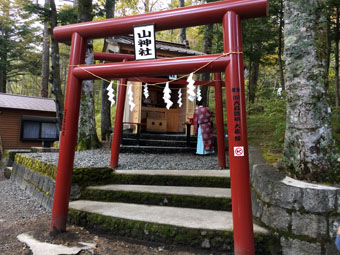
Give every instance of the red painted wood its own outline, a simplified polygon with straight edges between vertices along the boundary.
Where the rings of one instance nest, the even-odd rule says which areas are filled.
[[[66,231],[66,225],[72,178],[73,165],[77,134],[81,92],[82,81],[73,74],[74,66],[80,64],[84,63],[86,48],[86,41],[78,33],[74,33],[72,39],[69,65],[68,78],[65,99],[65,103],[61,135],[60,140],[60,147],[58,164],[54,197],[52,212],[51,227],[50,232],[62,232]]]
[[[267,0],[229,0],[227,1],[219,1],[202,5],[191,6],[182,8],[178,8],[165,11],[149,13],[138,15],[95,21],[56,27],[53,32],[56,40],[61,41],[69,41],[73,33],[76,32],[87,39],[102,38],[117,35],[127,35],[133,33],[133,26],[154,23],[156,32],[157,31],[188,27],[209,24],[221,22],[225,13],[228,11],[233,11],[239,14],[242,19],[261,17],[266,16],[268,9],[268,5]]]
[[[249,254],[254,254],[253,224],[252,219],[252,212],[250,190],[249,161],[248,156],[248,147],[247,134],[246,113],[245,96],[244,85],[244,75],[243,54],[232,54],[230,57],[230,62],[226,69],[226,85],[227,116],[228,130],[229,155],[231,182],[232,207],[234,234],[234,254],[238,255]],[[233,12],[227,12],[223,19],[224,43],[224,50],[227,52],[242,52],[241,23],[240,16]]]
[[[218,160],[218,164],[219,168],[225,169],[226,167],[225,147],[224,136],[224,125],[223,112],[222,91],[221,73],[214,73],[215,85],[215,106],[216,122],[217,144]]]
[[[123,63],[112,63],[92,65],[88,65],[74,68],[73,72],[76,77],[83,80],[90,79],[99,79],[92,74],[94,74],[105,79],[134,77],[145,76],[154,76],[187,73],[193,72],[208,63],[211,63],[206,67],[202,69],[197,73],[206,72],[218,72],[224,71],[227,64],[229,62],[230,56],[226,56],[218,57],[222,54],[215,54],[213,55],[195,56],[176,58],[159,59],[140,61],[131,61]]]
[[[109,61],[116,62],[120,62],[124,60],[125,59],[129,61],[131,61],[135,59],[134,55],[128,54],[109,53],[100,52],[94,52],[94,59],[96,60]]]

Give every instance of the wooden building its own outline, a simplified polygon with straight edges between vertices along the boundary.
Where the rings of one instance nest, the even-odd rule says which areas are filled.
[[[140,82],[132,81],[134,82],[128,81],[128,83],[133,85],[134,102],[136,105],[132,112],[130,111],[128,103],[128,93],[125,102],[123,123],[143,123],[140,130],[150,132],[177,133],[184,133],[186,129],[183,123],[193,116],[195,107],[195,103],[188,100],[186,92],[186,84],[170,83],[171,95],[171,101],[174,103],[171,108],[167,111],[163,98],[163,91],[165,84],[159,84],[156,86],[148,85],[149,97],[146,99],[143,94],[144,85],[146,84],[142,79]],[[156,40],[156,52],[157,58],[166,58],[190,56],[199,55],[203,55],[203,53],[192,50],[185,44],[172,43]],[[134,46],[133,37],[129,36],[121,36],[107,39],[104,46],[104,51],[109,53],[134,54]],[[177,102],[178,100],[178,91],[181,88],[182,95],[182,105],[180,108]],[[137,125],[124,124],[124,128],[132,128],[134,133],[137,131]],[[156,77],[159,78],[164,78],[168,79],[170,77]]]
[[[58,140],[56,121],[56,110],[55,103],[53,99],[31,97],[18,95],[0,93],[0,136],[3,149],[24,149],[41,146],[43,141],[46,142],[52,142]]]

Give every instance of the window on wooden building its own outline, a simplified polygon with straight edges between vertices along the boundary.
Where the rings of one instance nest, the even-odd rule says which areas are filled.
[[[22,117],[21,130],[21,140],[26,141],[53,141],[58,140],[56,121],[56,118],[52,117],[35,116],[27,115],[23,115]]]

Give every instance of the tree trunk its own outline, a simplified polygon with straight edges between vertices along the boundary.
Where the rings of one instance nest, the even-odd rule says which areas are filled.
[[[49,22],[45,21],[43,31],[43,45],[42,64],[42,71],[41,90],[41,97],[48,97],[48,92],[49,72],[49,59],[50,41],[48,27],[48,23]],[[45,8],[48,8],[49,4],[49,0],[45,0]]]
[[[111,120],[111,108],[110,103],[108,100],[107,91],[106,89],[109,84],[108,82],[104,81],[102,81],[101,96],[101,139],[103,140],[107,140],[106,137],[107,139],[110,135],[112,127]]]
[[[64,97],[62,92],[60,74],[60,62],[59,47],[58,43],[55,39],[52,32],[57,25],[57,12],[55,2],[54,0],[50,0],[51,20],[51,65],[51,70],[52,93],[55,97],[56,109],[57,125],[59,133],[62,127],[62,123],[64,107]]]
[[[335,82],[336,89],[335,98],[337,108],[339,105],[339,6],[336,6],[336,21],[335,40],[335,50],[334,55],[335,53]]]
[[[114,18],[115,6],[115,0],[106,0],[105,5],[106,19],[113,18]]]
[[[203,48],[203,52],[207,54],[211,54],[212,50],[213,29],[213,24],[208,24],[210,25],[205,25],[204,32],[204,40],[203,38],[204,43]],[[209,102],[209,86],[201,86],[202,105],[204,106],[208,106]],[[210,73],[203,73],[201,79],[204,81],[210,81]]]
[[[8,51],[7,46],[8,48],[6,41],[7,41],[6,38],[7,37],[5,29],[3,29],[0,25],[0,32],[2,35],[0,39],[3,39],[0,45],[0,92],[2,93],[6,93],[7,76],[8,60]]]
[[[101,96],[101,139],[104,140],[110,135],[112,127],[111,120],[111,110],[110,103],[108,100],[107,91],[106,89],[109,84],[108,82],[104,81],[102,81]],[[105,4],[106,18],[114,18],[115,4],[115,0],[106,0]]]
[[[7,77],[6,66],[4,65],[0,70],[0,92],[2,93],[6,93],[6,87]]]
[[[280,80],[282,90],[285,90],[284,73],[283,67],[282,52],[282,41],[284,24],[283,15],[283,0],[280,0],[280,4],[279,19],[279,32],[278,51],[278,60],[279,64]]]
[[[186,28],[181,28],[180,31],[180,43],[185,44],[186,42]],[[181,7],[180,8],[185,6],[185,0],[179,0],[179,6],[177,7]]]
[[[87,80],[83,82],[82,87],[82,91],[80,107],[80,112],[78,130],[78,137],[77,150],[85,150],[92,149],[100,147],[100,143],[96,132],[96,128],[94,106],[94,84],[93,80]],[[78,21],[81,22],[91,21],[93,17],[92,16],[92,0],[78,0]],[[93,51],[93,47],[92,40],[88,40],[87,47],[85,62],[86,66],[94,63]]]
[[[289,0],[285,2],[285,35],[284,55],[286,71],[285,75],[287,96],[287,112],[286,129],[284,151],[284,162],[291,173],[299,178],[305,178],[310,180],[325,181],[329,175],[328,171],[335,167],[337,157],[334,144],[330,122],[330,109],[326,100],[325,85],[327,81],[327,68],[326,64],[327,54],[327,18],[325,2],[308,0],[298,1]]]
[[[258,78],[259,68],[259,60],[255,60],[257,61],[251,61],[250,65],[249,74],[249,96],[248,94],[249,103],[253,103],[255,102],[257,87]]]
[[[145,13],[149,13],[150,11],[150,4],[149,0],[144,0],[144,11]]]

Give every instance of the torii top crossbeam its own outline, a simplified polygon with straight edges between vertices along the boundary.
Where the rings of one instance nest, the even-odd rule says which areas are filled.
[[[253,229],[251,206],[247,132],[244,85],[241,19],[253,18],[266,16],[268,9],[267,0],[229,0],[159,12],[70,25],[54,28],[54,36],[59,41],[71,41],[71,47],[67,86],[66,90],[62,132],[60,138],[60,148],[53,205],[51,221],[51,232],[61,232],[66,230],[66,225],[70,195],[79,114],[81,87],[83,79],[91,78],[86,70],[98,76],[113,77],[134,77],[144,74],[153,75],[155,67],[160,73],[163,65],[163,72],[168,72],[177,65],[181,66],[180,70],[193,72],[199,65],[208,72],[219,72],[225,69],[226,85],[229,156],[234,234],[234,251],[235,255],[246,254],[254,254]],[[215,61],[216,55],[209,55],[194,57],[148,60],[88,66],[84,65],[87,39],[104,38],[110,36],[132,34],[133,26],[147,24],[154,23],[156,31],[216,23],[222,23],[223,28],[224,53]],[[123,90],[118,94],[123,97],[127,86],[118,86]]]
[[[73,33],[78,33],[84,38],[88,39],[103,38],[118,35],[127,35],[133,33],[133,26],[151,23],[155,23],[155,30],[157,31],[210,24],[217,23],[221,23],[222,19],[227,11],[231,11],[236,13],[243,19],[262,17],[267,15],[268,8],[268,4],[267,0],[231,0],[227,1],[220,1],[207,4],[187,7],[158,12],[149,13],[138,15],[95,21],[56,27],[53,32],[55,39],[61,42],[66,41],[70,41]]]

